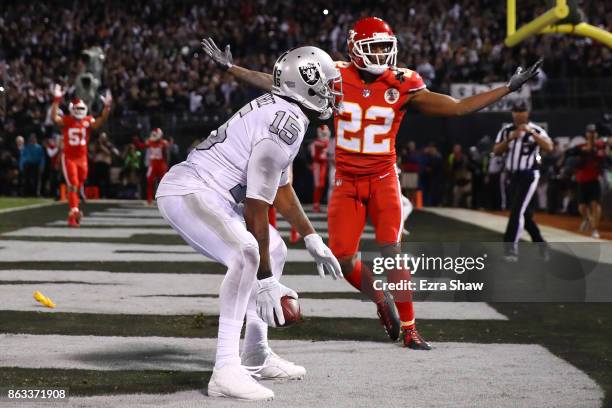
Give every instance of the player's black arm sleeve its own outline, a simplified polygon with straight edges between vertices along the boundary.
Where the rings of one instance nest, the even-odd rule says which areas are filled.
[[[252,86],[263,90],[268,92],[272,90],[272,86],[273,82],[272,75],[257,71],[250,70],[236,65],[232,65],[227,71],[228,72],[241,81],[246,83]]]
[[[307,217],[290,182],[278,189],[276,197],[274,201],[274,206],[285,219],[289,222],[291,226],[295,228],[301,236],[306,236],[316,232],[315,231],[311,223]]]

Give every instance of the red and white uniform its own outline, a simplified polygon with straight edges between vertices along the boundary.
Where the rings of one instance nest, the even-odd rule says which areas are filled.
[[[425,85],[419,74],[408,69],[388,69],[373,82],[367,83],[362,80],[354,64],[339,62],[337,67],[341,70],[344,96],[341,111],[334,119],[336,140],[335,151],[336,170],[335,185],[330,201],[328,214],[330,247],[337,258],[353,255],[358,251],[359,241],[368,216],[375,227],[376,241],[382,245],[400,242],[403,223],[401,193],[395,166],[396,160],[395,139],[405,112],[403,108],[411,93],[424,89]]]
[[[328,162],[329,138],[318,138],[310,144],[310,152],[312,160],[314,187],[323,187],[326,182]]]
[[[63,146],[63,150],[61,159],[63,173],[67,184],[74,187],[79,188],[84,184],[87,178],[88,170],[88,145],[91,133],[91,128],[96,119],[92,116],[88,115],[81,119],[77,119],[71,115],[62,116]]]
[[[168,166],[166,158],[166,152],[169,142],[163,139],[153,140],[150,139],[146,141],[145,145],[147,149],[147,153],[149,164],[147,171],[147,199],[150,203],[153,198],[153,189],[156,180],[161,180],[168,170]]]

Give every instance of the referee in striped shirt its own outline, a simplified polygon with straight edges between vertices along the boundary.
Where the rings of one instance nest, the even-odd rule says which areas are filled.
[[[517,100],[512,107],[512,113],[513,123],[505,126],[498,133],[493,151],[497,155],[504,155],[505,170],[510,174],[510,182],[508,194],[508,207],[511,212],[504,236],[506,260],[511,261],[518,261],[518,242],[524,227],[530,235],[533,242],[545,242],[538,227],[533,220],[532,215],[531,201],[536,190],[540,176],[539,168],[541,160],[540,151],[548,152],[553,150],[552,141],[544,129],[530,121],[527,103],[522,100]]]

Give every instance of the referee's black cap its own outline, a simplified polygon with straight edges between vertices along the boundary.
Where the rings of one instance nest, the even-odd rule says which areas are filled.
[[[514,101],[513,100],[511,107],[511,111],[514,112],[524,112],[529,110],[527,101],[523,99],[518,99]]]

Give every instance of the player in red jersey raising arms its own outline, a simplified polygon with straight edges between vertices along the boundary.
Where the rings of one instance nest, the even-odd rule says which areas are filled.
[[[54,99],[51,111],[51,117],[56,125],[63,130],[63,149],[61,157],[61,163],[64,177],[67,184],[67,191],[69,208],[68,227],[78,227],[83,214],[79,209],[79,191],[84,184],[88,173],[88,144],[92,130],[96,130],[102,126],[108,118],[112,101],[111,93],[107,91],[106,96],[101,96],[104,106],[101,116],[97,118],[87,114],[89,109],[82,100],[75,98],[69,103],[69,115],[59,115],[59,105],[64,94],[59,84],[54,86]]]
[[[336,172],[335,183],[328,209],[329,247],[340,262],[345,277],[353,286],[365,294],[376,304],[379,317],[390,338],[395,341],[401,336],[405,347],[426,351],[431,348],[416,330],[412,298],[409,292],[395,293],[395,310],[391,294],[373,289],[373,275],[358,257],[359,241],[368,216],[375,227],[375,237],[384,257],[393,257],[399,253],[402,228],[402,211],[400,187],[394,166],[396,162],[395,141],[400,124],[407,109],[414,109],[426,114],[449,116],[465,115],[480,110],[519,88],[536,74],[541,60],[526,70],[519,67],[506,85],[461,100],[427,90],[419,74],[411,70],[396,67],[397,51],[397,39],[387,23],[375,16],[358,20],[350,31],[347,45],[351,62],[337,62],[342,78],[344,97],[340,111],[334,118],[336,142]],[[202,41],[203,49],[214,61],[240,80],[268,91],[276,85],[272,76],[233,65],[229,46],[222,52],[210,38]],[[410,279],[409,270],[389,271],[388,280]]]
[[[314,212],[320,212],[320,201],[326,184],[328,165],[328,155],[330,134],[330,130],[328,126],[324,124],[319,126],[318,126],[316,131],[317,135],[316,139],[310,144],[310,151],[312,162],[313,183],[314,187],[313,194],[313,208]]]
[[[146,141],[145,145],[147,148],[149,165],[147,171],[147,203],[152,204],[154,194],[153,193],[155,182],[160,180],[168,170],[166,156],[168,144],[167,140],[163,139],[163,132],[160,128],[156,128],[151,131],[150,138]]]

